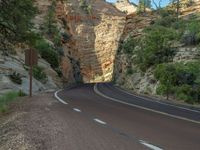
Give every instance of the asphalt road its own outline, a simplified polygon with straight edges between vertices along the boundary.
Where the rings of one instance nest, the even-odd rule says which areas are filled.
[[[190,110],[189,108],[177,106],[157,101],[151,99],[138,97],[127,93],[109,84],[98,84],[94,89],[94,84],[86,84],[70,89],[66,89],[57,93],[60,101],[69,108],[76,113],[81,118],[85,118],[79,120],[80,124],[77,125],[87,133],[96,133],[94,134],[84,134],[84,139],[87,139],[88,150],[91,145],[95,147],[95,150],[139,150],[148,149],[163,150],[161,149],[170,150],[200,150],[200,129],[199,118],[200,114],[199,110]],[[91,129],[88,125],[88,121],[93,125]],[[100,142],[93,142],[94,140]],[[80,139],[79,143],[83,140]],[[82,149],[86,149],[83,146]]]

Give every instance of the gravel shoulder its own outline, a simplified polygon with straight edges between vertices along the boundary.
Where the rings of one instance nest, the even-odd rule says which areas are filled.
[[[17,103],[15,103],[10,106],[11,108],[9,113],[0,116],[0,150],[27,150],[25,149],[32,150],[40,149],[44,150],[47,149],[52,148],[51,142],[56,139],[52,139],[60,133],[62,127],[59,123],[59,121],[51,121],[56,119],[60,119],[56,115],[56,114],[51,112],[51,111],[57,102],[54,98],[52,93],[47,93],[31,98],[26,97],[19,99]]]

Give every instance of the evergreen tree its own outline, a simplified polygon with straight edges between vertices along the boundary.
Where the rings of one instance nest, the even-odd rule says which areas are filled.
[[[32,25],[31,21],[35,15],[36,13],[36,9],[33,4],[33,1],[31,0],[1,0],[0,3],[0,46],[1,50],[5,50],[7,46],[11,43],[11,44],[15,44],[15,42],[23,42],[28,39],[26,38],[29,37],[30,37],[30,31],[32,27]]]

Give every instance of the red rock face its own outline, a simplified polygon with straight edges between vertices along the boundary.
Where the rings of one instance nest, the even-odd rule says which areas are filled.
[[[61,61],[63,61],[62,66],[64,77],[68,78],[70,71],[70,65],[74,68],[72,64],[68,65],[66,64],[71,62],[65,59],[72,58],[76,63],[76,68],[80,70],[80,72],[83,82],[87,83],[96,82],[106,82],[112,80],[114,63],[116,52],[120,38],[124,28],[125,22],[125,15],[119,11],[114,7],[103,0],[91,0],[88,4],[91,8],[91,13],[89,14],[80,7],[78,0],[70,0],[66,3],[58,2],[56,12],[58,20],[62,25],[64,19],[67,24],[63,27],[66,33],[70,35],[70,40],[64,44],[64,52],[66,58]]]

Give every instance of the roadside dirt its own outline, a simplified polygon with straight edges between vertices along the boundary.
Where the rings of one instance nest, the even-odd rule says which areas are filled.
[[[20,100],[16,103],[11,105],[11,109],[12,111],[7,114],[0,116],[0,150],[36,150],[57,149],[55,145],[59,145],[60,138],[62,138],[64,133],[61,132],[63,126],[62,121],[59,117],[57,113],[54,113],[54,109],[56,103],[58,103],[54,98],[52,93],[47,93],[31,98],[25,97]]]

